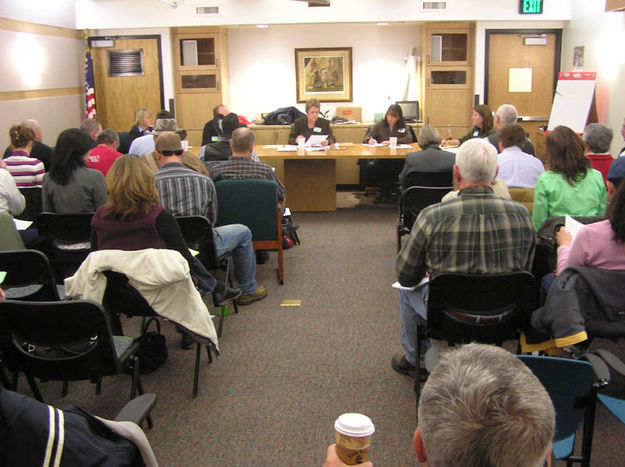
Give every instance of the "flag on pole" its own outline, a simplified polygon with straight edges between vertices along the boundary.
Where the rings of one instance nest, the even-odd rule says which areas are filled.
[[[91,51],[88,47],[85,51],[85,118],[90,119],[96,119],[96,108],[94,88],[93,65],[92,60]]]

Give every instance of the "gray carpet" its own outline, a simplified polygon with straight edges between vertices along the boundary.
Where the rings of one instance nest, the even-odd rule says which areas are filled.
[[[178,336],[169,324],[164,325],[171,354],[166,364],[154,373],[143,377],[145,390],[159,395],[154,415],[155,428],[147,433],[161,466],[320,466],[323,462],[327,445],[333,442],[333,421],[343,412],[361,412],[371,417],[376,427],[371,456],[375,466],[416,466],[411,437],[415,427],[415,405],[412,379],[396,374],[390,367],[391,355],[400,351],[398,298],[390,286],[394,279],[396,209],[392,206],[360,204],[351,209],[340,209],[335,213],[294,214],[302,244],[285,251],[285,285],[278,285],[274,252],[267,264],[258,267],[258,281],[269,289],[269,297],[226,318],[219,359],[209,366],[203,353],[198,399],[191,399],[194,352],[180,349]],[[89,383],[72,383],[68,397],[60,398],[60,383],[42,383],[42,391],[47,401],[60,407],[76,404],[100,416],[113,417],[128,399],[130,377],[120,376],[104,379],[102,395],[96,397]],[[620,452],[625,429],[601,407],[598,411],[592,465],[622,465]],[[124,322],[127,334],[136,335],[138,318]],[[302,307],[280,307],[285,299],[302,299]],[[22,380],[21,392],[31,394]]]

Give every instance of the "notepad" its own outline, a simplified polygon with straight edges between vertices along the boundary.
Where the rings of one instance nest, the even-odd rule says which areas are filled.
[[[278,147],[278,152],[295,152],[298,150],[298,146],[294,145],[285,145],[281,147]]]
[[[26,221],[18,219],[13,219],[17,230],[25,230],[32,225],[32,221]]]
[[[566,214],[565,219],[565,226],[566,230],[570,233],[572,238],[574,239],[577,234],[582,227],[585,225]]]
[[[311,135],[306,142],[306,147],[312,146],[316,146],[321,145],[323,141],[327,139],[328,135]]]

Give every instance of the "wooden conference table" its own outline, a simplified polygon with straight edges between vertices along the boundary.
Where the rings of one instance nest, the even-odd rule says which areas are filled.
[[[256,146],[255,150],[260,160],[267,159],[279,159],[284,160],[284,180],[287,196],[287,206],[293,211],[336,211],[336,179],[335,160],[340,159],[404,159],[407,153],[420,150],[419,145],[413,144],[410,149],[392,149],[388,147],[370,147],[360,144],[351,145],[322,151],[309,151],[299,149],[293,152],[281,152],[275,147]]]

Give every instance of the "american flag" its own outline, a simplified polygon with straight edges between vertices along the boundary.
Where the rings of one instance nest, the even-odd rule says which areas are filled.
[[[94,88],[93,67],[91,51],[88,47],[85,52],[85,107],[86,111],[85,115],[87,119],[96,119],[96,108]]]

